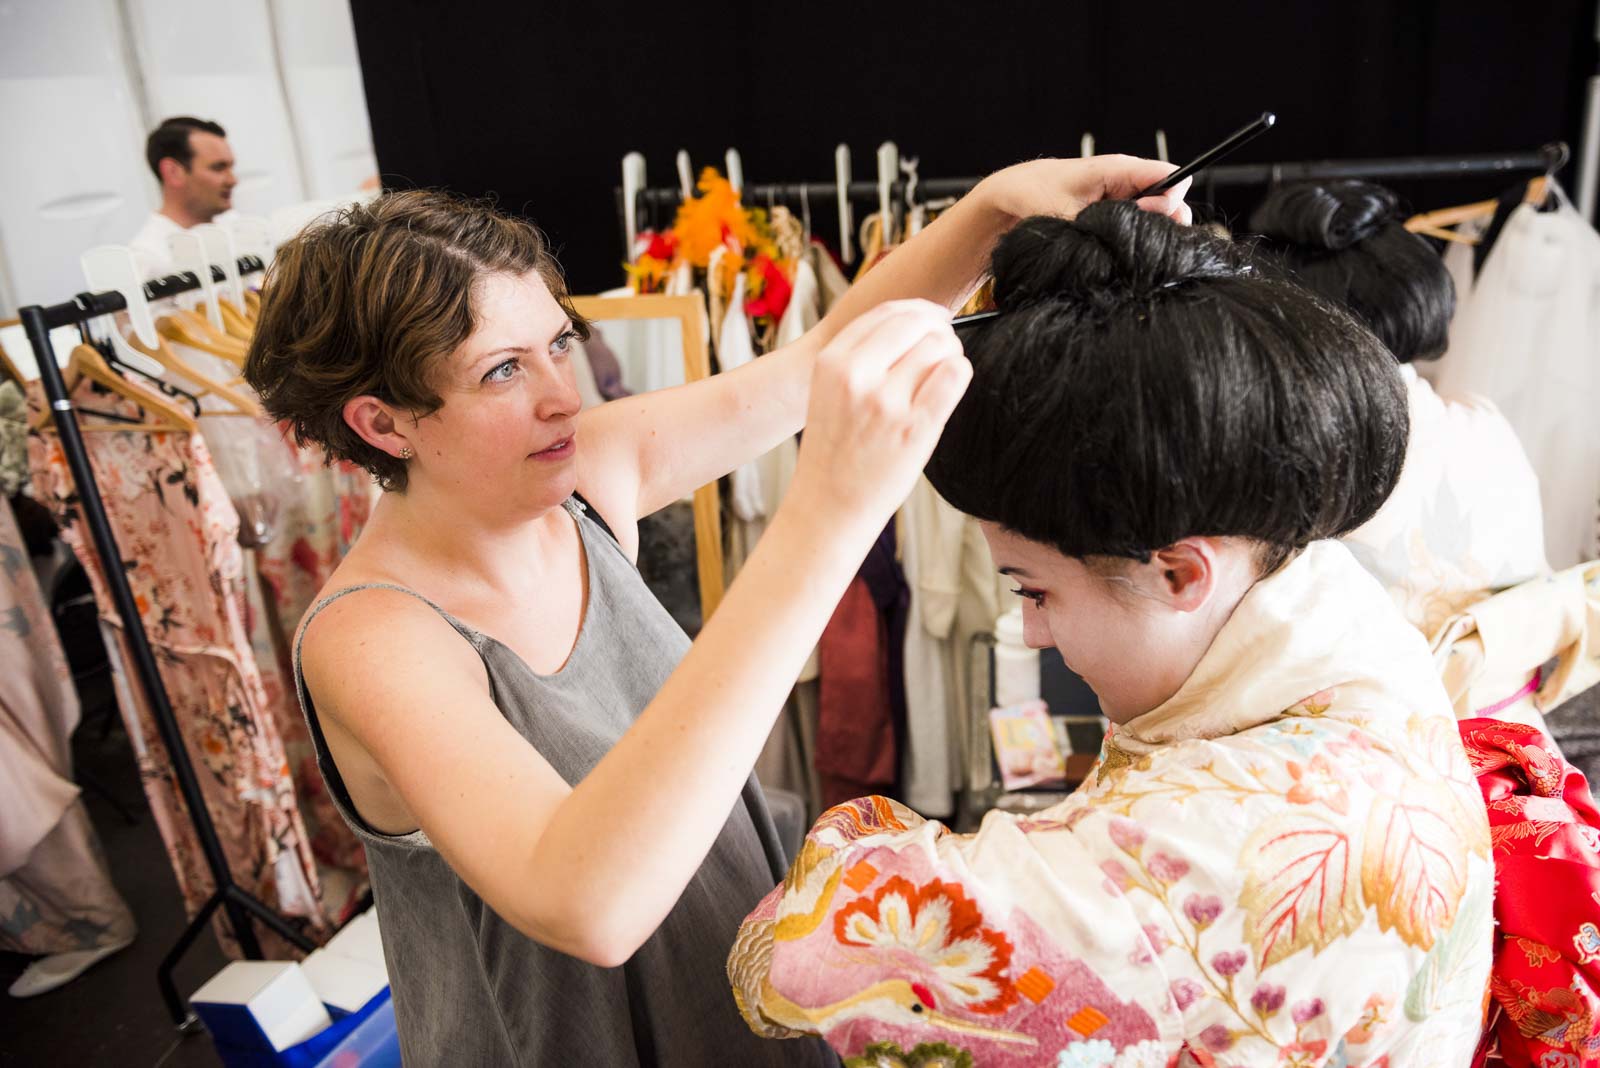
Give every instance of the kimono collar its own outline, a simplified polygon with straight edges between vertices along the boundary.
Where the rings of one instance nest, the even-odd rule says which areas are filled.
[[[1404,621],[1380,585],[1357,562],[1341,542],[1315,542],[1277,573],[1256,583],[1244,596],[1189,678],[1172,697],[1158,707],[1112,730],[1115,746],[1130,754],[1142,754],[1175,742],[1225,737],[1276,719],[1300,701],[1342,684],[1392,673],[1399,652],[1428,655],[1420,634]]]

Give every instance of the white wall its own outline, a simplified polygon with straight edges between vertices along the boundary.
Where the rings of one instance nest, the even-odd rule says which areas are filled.
[[[20,304],[62,301],[84,288],[77,257],[89,246],[127,241],[159,201],[158,189],[143,158],[144,140],[152,124],[169,115],[188,114],[217,121],[226,128],[236,160],[235,208],[261,217],[286,204],[350,194],[376,172],[350,14],[343,0],[0,0],[0,318],[11,317]]]
[[[151,208],[156,189],[143,158],[144,131],[124,55],[124,43],[115,0],[12,0],[0,3],[0,219],[0,255],[7,292],[0,292],[0,317],[12,317],[18,304],[63,301],[85,288],[77,257],[85,248],[131,238]]]

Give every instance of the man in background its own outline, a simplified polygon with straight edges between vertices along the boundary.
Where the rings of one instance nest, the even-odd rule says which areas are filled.
[[[185,116],[166,118],[147,138],[146,159],[161,188],[162,205],[129,242],[144,278],[150,279],[174,272],[168,244],[169,235],[211,221],[232,208],[231,196],[235,185],[234,158],[223,127],[214,122]]]

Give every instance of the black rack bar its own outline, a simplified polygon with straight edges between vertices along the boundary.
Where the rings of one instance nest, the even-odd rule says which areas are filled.
[[[245,956],[261,960],[261,949],[251,923],[252,915],[292,944],[308,952],[316,945],[234,880],[198,782],[130,588],[111,526],[85,449],[74,406],[69,397],[48,336],[52,328],[77,324],[127,308],[121,292],[85,293],[75,301],[50,306],[32,305],[19,309],[18,315],[30,341],[62,446],[77,489],[82,517],[87,525],[134,660],[134,670],[147,697],[214,884],[214,891],[190,922],[158,969],[158,987],[175,1023],[183,1030],[191,1030],[195,1018],[187,1012],[172,980],[172,971],[217,907],[223,907]],[[149,299],[158,299],[199,288],[199,279],[191,272],[146,282],[144,292]],[[241,273],[261,269],[261,261],[250,256],[239,260]],[[213,266],[213,279],[221,280],[222,272]]]
[[[1470,178],[1530,172],[1554,173],[1565,165],[1571,153],[1564,142],[1554,142],[1535,151],[1454,156],[1424,156],[1247,164],[1223,164],[1208,168],[1195,179],[1204,188],[1265,185],[1302,180],[1352,178],[1403,180]],[[743,202],[753,207],[782,202],[791,207],[802,200],[832,203],[838,200],[839,188],[833,181],[747,184],[740,195]],[[636,192],[637,218],[644,220],[670,211],[683,202],[681,191],[675,186],[643,188]],[[922,202],[967,194],[981,179],[969,178],[917,178],[914,190]],[[852,202],[876,203],[881,193],[877,181],[851,181],[846,194]],[[890,186],[891,201],[903,206],[908,182],[899,179]],[[623,195],[619,186],[616,195],[620,209]]]

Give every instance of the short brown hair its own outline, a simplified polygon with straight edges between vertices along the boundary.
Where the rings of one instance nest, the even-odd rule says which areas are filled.
[[[147,138],[146,149],[147,162],[158,183],[161,179],[159,164],[163,158],[174,158],[187,172],[191,167],[195,156],[190,136],[196,132],[210,133],[220,138],[227,137],[224,128],[216,122],[187,116],[175,116],[164,120]]]
[[[473,285],[487,274],[537,272],[583,337],[588,327],[572,308],[561,271],[541,233],[531,224],[500,213],[491,205],[434,190],[388,193],[369,203],[350,206],[308,227],[279,249],[264,282],[260,313],[243,372],[272,418],[288,421],[298,442],[320,444],[331,459],[349,460],[369,471],[386,490],[404,490],[407,480],[406,463],[368,444],[344,421],[343,408],[350,399],[368,394],[421,418],[439,409],[443,402],[433,384],[436,364],[470,336],[477,322],[472,305]]]

